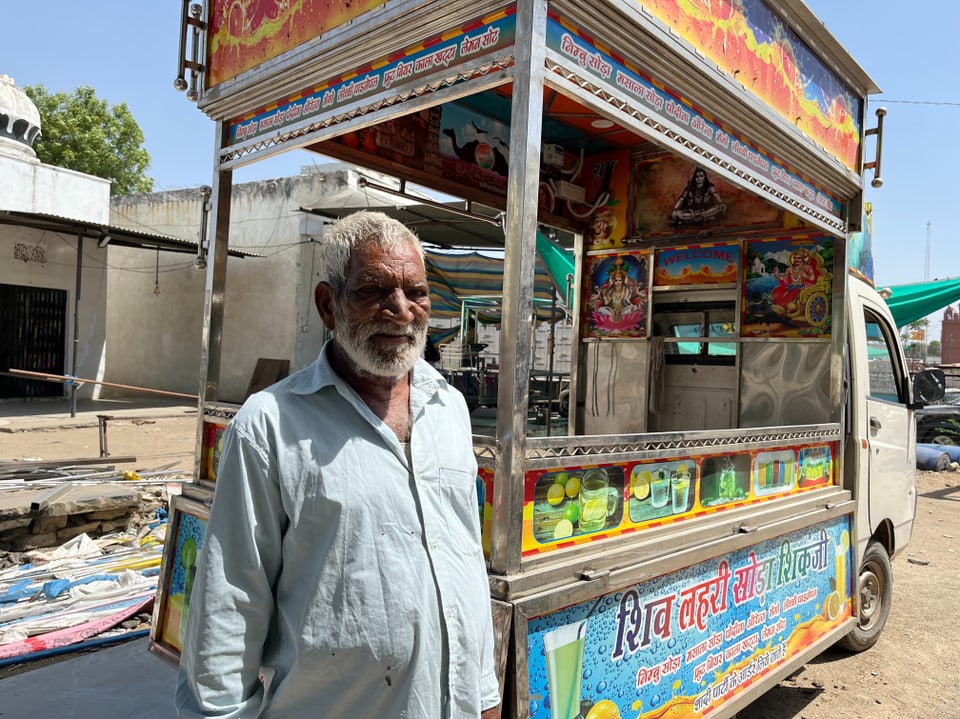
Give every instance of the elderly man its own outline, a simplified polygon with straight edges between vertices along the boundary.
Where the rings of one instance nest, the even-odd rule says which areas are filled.
[[[430,307],[422,247],[413,232],[381,213],[359,212],[333,224],[320,248],[322,278],[315,291],[316,307],[332,335],[314,364],[250,398],[230,423],[224,439],[215,494],[192,599],[178,682],[177,703],[181,717],[361,717],[422,719],[499,716],[498,683],[493,664],[493,638],[487,577],[481,549],[470,422],[464,398],[422,359]]]

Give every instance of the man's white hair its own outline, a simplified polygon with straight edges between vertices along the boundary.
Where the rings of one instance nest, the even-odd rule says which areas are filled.
[[[403,244],[410,245],[416,249],[420,258],[424,261],[424,251],[418,236],[399,221],[381,212],[359,211],[340,219],[327,229],[324,239],[319,248],[319,280],[329,284],[335,294],[339,295],[343,290],[350,267],[349,263],[354,248],[370,243],[383,247],[392,247]]]

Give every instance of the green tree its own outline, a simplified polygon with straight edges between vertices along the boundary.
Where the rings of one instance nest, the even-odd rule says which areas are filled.
[[[941,344],[939,340],[933,340],[928,343],[927,350],[928,355],[933,357],[940,358],[942,350],[941,348]]]
[[[143,145],[144,135],[125,102],[112,106],[97,97],[93,87],[81,86],[72,93],[59,92],[51,93],[41,85],[24,87],[24,91],[35,104],[40,114],[42,138],[35,143],[36,154],[43,163],[66,168],[111,180],[111,195],[121,195],[152,191],[153,181],[146,173],[151,158]]]

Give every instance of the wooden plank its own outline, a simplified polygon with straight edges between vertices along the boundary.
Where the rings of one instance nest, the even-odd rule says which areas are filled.
[[[254,393],[263,389],[286,377],[289,371],[289,360],[283,359],[258,358],[251,380],[247,389],[246,398]]]

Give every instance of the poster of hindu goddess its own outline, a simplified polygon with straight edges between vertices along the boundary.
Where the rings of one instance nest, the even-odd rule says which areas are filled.
[[[600,254],[587,257],[585,272],[586,283],[583,314],[584,337],[621,337],[642,338],[647,336],[647,325],[649,294],[649,251],[633,251]]]

